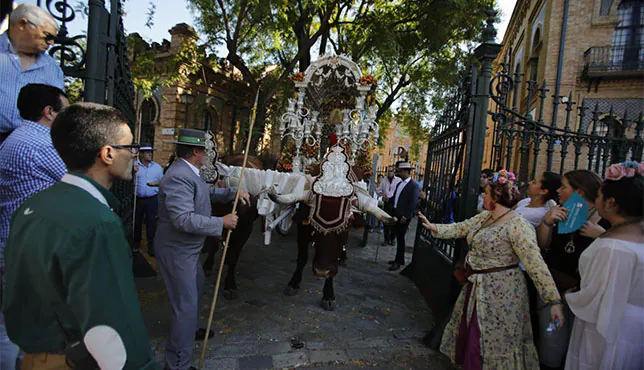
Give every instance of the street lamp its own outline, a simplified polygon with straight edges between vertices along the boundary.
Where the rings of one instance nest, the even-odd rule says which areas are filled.
[[[192,103],[194,99],[194,96],[190,94],[186,93],[182,94],[181,94],[180,98],[182,103],[185,104],[184,123],[184,128],[187,128],[188,108]]]

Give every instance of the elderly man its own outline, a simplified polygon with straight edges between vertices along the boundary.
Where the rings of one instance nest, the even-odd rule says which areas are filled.
[[[16,102],[20,89],[28,83],[38,83],[52,85],[64,91],[63,71],[46,52],[57,34],[58,28],[56,22],[49,12],[37,6],[26,4],[21,4],[12,11],[10,15],[8,31],[0,35],[0,75],[3,79],[0,88],[0,143],[5,140],[12,131],[21,125],[22,121],[16,108]]]
[[[64,93],[56,87],[38,84],[29,84],[21,89],[18,99],[18,110],[25,121],[0,147],[0,285],[2,281],[4,266],[3,250],[9,231],[9,226],[12,213],[21,205],[23,201],[34,194],[47,188],[61,179],[66,172],[66,168],[52,144],[50,130],[52,124],[57,115],[68,103]],[[18,353],[18,347],[9,341],[4,326],[4,321],[0,312],[0,369],[13,369]],[[0,302],[2,301],[0,289]]]
[[[142,227],[145,219],[148,253],[151,256],[155,257],[154,246],[154,241],[156,228],[158,204],[158,183],[163,176],[163,168],[157,163],[151,160],[154,149],[151,145],[142,145],[140,149],[139,158],[135,165],[136,173],[136,206],[134,236],[134,243],[137,249],[140,245],[142,237]],[[157,184],[157,186],[150,186],[150,184]]]
[[[116,180],[131,180],[133,163],[139,145],[132,145],[133,136],[125,118],[114,108],[92,103],[80,103],[68,107],[56,117],[51,130],[53,144],[69,171],[58,183],[26,200],[13,216],[5,249],[6,281],[3,310],[9,337],[26,352],[22,369],[67,369],[65,356],[72,343],[79,341],[73,368],[132,369],[154,369],[160,367],[155,361],[139,304],[132,269],[132,256],[121,220],[114,210],[119,207],[118,200],[108,190]],[[87,367],[86,361],[95,362],[94,367]]]
[[[206,236],[221,236],[224,228],[235,229],[238,216],[231,214],[221,217],[211,217],[211,202],[230,202],[235,198],[236,188],[222,189],[213,187],[205,182],[200,176],[200,169],[207,159],[205,146],[207,134],[203,131],[190,129],[180,129],[176,147],[177,160],[170,166],[160,183],[159,200],[158,228],[155,240],[155,250],[159,268],[166,286],[172,307],[170,330],[165,357],[165,368],[185,370],[191,368],[191,357],[194,346],[194,340],[212,336],[203,329],[199,329],[199,314],[204,293],[205,275],[199,259]],[[250,201],[249,193],[242,191],[241,195],[246,201]]]

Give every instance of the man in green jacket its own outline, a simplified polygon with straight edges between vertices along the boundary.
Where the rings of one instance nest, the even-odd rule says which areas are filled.
[[[9,338],[26,352],[23,364],[35,369],[58,364],[64,359],[63,351],[73,342],[81,341],[101,368],[154,369],[160,368],[152,355],[150,342],[140,308],[132,271],[132,256],[120,218],[114,211],[118,208],[118,201],[108,190],[115,180],[132,180],[132,164],[139,145],[132,144],[133,135],[125,120],[117,109],[93,103],[79,103],[69,107],[58,115],[52,126],[51,133],[53,144],[69,171],[60,182],[26,200],[13,215],[5,251],[5,286],[3,308]]]

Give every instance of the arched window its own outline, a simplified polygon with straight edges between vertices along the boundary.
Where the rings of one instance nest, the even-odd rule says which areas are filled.
[[[155,121],[157,116],[155,103],[151,99],[147,99],[143,101],[140,108],[141,112],[141,122],[145,124],[151,123]]]
[[[539,54],[541,47],[541,38],[540,34],[541,32],[540,28],[536,28],[532,42],[531,53],[531,57],[529,61],[530,74],[529,75],[529,80],[533,81],[537,81],[538,76]]]
[[[153,122],[155,122],[157,118],[157,111],[155,103],[151,99],[147,99],[142,102],[140,109],[141,119],[141,132],[140,143],[154,145],[154,140],[155,130]]]
[[[623,0],[618,7],[617,15],[619,22],[613,34],[611,53],[611,70],[635,70],[640,68],[644,62],[644,5],[641,0]]]
[[[213,112],[209,109],[204,109],[202,112],[200,120],[201,129],[206,130],[210,130],[214,128],[214,117]]]

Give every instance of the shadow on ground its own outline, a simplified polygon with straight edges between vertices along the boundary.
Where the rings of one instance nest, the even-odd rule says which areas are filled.
[[[352,231],[349,239],[347,267],[342,267],[334,281],[338,308],[330,313],[319,306],[324,280],[313,276],[309,265],[305,268],[303,281],[298,296],[286,297],[282,292],[295,268],[297,251],[294,227],[287,237],[274,234],[271,246],[262,245],[263,238],[256,223],[256,229],[241,256],[237,271],[237,282],[240,298],[230,301],[219,296],[213,324],[215,335],[207,344],[204,369],[265,369],[278,368],[355,369],[368,368],[391,369],[452,369],[444,356],[423,346],[419,341],[432,324],[432,316],[422,297],[411,281],[397,272],[387,271],[388,263],[395,256],[395,247],[378,246],[382,241],[382,234],[370,233],[367,247],[359,247],[363,232]],[[170,307],[161,276],[155,278],[137,279],[142,308],[157,358],[162,365],[166,336],[169,331]],[[208,288],[202,309],[202,327],[206,323],[216,278],[216,274],[208,277]],[[196,367],[201,351],[201,342],[195,342],[193,361]],[[408,247],[413,245],[414,227],[408,234]],[[411,261],[411,253],[407,253],[407,262]]]

